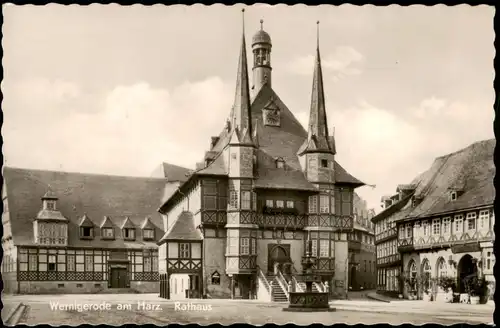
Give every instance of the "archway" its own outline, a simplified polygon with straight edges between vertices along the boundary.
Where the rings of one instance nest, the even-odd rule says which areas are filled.
[[[412,258],[408,264],[407,273],[408,279],[407,283],[408,283],[409,292],[416,292],[416,288],[417,288],[416,284],[417,276],[417,267],[415,262]]]
[[[421,270],[422,284],[423,291],[427,291],[428,290],[432,287],[431,284],[431,267],[428,259],[424,259],[421,266]]]
[[[436,277],[439,279],[443,278],[448,276],[448,271],[447,267],[446,262],[443,257],[441,257],[437,260],[436,265]]]
[[[457,267],[457,289],[459,293],[466,293],[466,284],[465,286],[466,281],[470,279],[477,274],[477,268],[476,264],[473,260],[472,256],[466,253],[460,260]]]
[[[282,270],[283,264],[290,262],[289,251],[288,253],[284,246],[283,248],[281,245],[277,245],[269,249],[268,271],[276,274],[276,270]]]

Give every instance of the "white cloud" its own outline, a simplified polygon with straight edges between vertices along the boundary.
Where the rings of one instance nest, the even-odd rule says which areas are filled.
[[[225,116],[229,113],[232,93],[226,84],[220,78],[214,77],[196,82],[187,82],[171,90],[153,88],[144,82],[126,86],[117,86],[106,95],[99,111],[83,112],[73,111],[70,115],[60,116],[66,104],[64,100],[68,95],[78,98],[77,93],[68,91],[79,89],[69,82],[36,84],[40,87],[30,92],[31,97],[23,102],[26,107],[20,111],[12,106],[6,106],[3,131],[4,141],[4,155],[8,165],[24,167],[107,173],[111,174],[138,175],[147,174],[163,161],[194,167],[194,163],[203,157],[202,151],[208,147],[210,135],[219,133]],[[17,88],[18,94],[11,97],[19,98],[22,94],[23,88]],[[34,110],[43,103],[43,110]],[[35,84],[27,83],[22,86]]]
[[[330,74],[332,79],[337,80],[345,77],[349,75],[357,75],[361,73],[360,67],[355,67],[365,58],[357,50],[349,46],[340,46],[335,48],[334,52],[322,57],[322,67],[325,74]],[[306,55],[308,56],[296,57],[288,64],[288,70],[296,74],[303,75],[311,75],[313,71],[315,59],[315,55]]]

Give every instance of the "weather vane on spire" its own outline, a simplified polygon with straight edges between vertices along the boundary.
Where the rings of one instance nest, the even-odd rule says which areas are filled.
[[[245,18],[244,14],[245,12],[245,8],[242,8],[242,19],[243,29],[243,33],[245,30]]]
[[[320,22],[318,19],[317,24],[317,45],[319,48],[319,26]]]

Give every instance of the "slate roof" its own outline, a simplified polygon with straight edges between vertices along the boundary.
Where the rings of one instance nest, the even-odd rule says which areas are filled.
[[[154,241],[149,242],[143,241],[140,229],[146,217],[149,217],[156,230],[155,236],[163,235],[163,224],[161,215],[157,211],[158,206],[167,195],[171,194],[171,188],[165,179],[128,177],[25,169],[4,167],[3,176],[6,185],[10,219],[14,245],[33,245],[33,221],[42,207],[42,197],[46,192],[49,184],[53,193],[58,196],[57,205],[57,210],[68,219],[68,246],[81,247],[120,248],[130,248],[157,247]],[[91,240],[80,240],[78,226],[84,216],[95,226],[96,237]],[[136,241],[125,241],[121,239],[119,230],[128,215],[130,223],[136,228]],[[108,226],[115,226],[115,240],[100,240],[100,227],[104,224]],[[109,217],[106,222],[105,216]]]
[[[493,182],[495,167],[493,160],[493,155],[496,142],[495,138],[477,142],[456,152],[436,158],[431,168],[416,178],[412,183],[417,185],[415,196],[420,197],[421,201],[407,213],[397,220],[406,220],[414,218],[422,218],[484,206],[494,205],[495,193]],[[456,200],[450,201],[448,192],[456,187],[458,182],[462,189]]]
[[[265,84],[254,99],[252,103],[252,121],[257,132],[255,141],[258,145],[257,154],[257,177],[256,184],[259,188],[313,190],[318,190],[315,186],[308,182],[302,170],[297,153],[302,144],[307,137],[307,132],[270,86]],[[264,124],[262,117],[262,109],[271,100],[280,108],[281,114],[280,127],[268,126]],[[335,162],[335,179],[338,184],[350,184],[356,187],[365,184],[351,175],[337,162]],[[210,173],[222,175],[228,174],[221,156],[212,163],[212,164],[196,173]],[[229,141],[230,136],[225,128],[219,135],[219,140],[211,151],[216,152],[222,151]],[[285,160],[285,170],[275,168],[275,160],[278,156]]]
[[[192,171],[190,169],[172,164],[164,162],[152,172],[152,177],[159,178],[166,178],[170,182],[180,182],[182,183],[188,180],[189,176]]]
[[[158,243],[159,245],[165,242],[167,239],[171,241],[201,241],[203,238],[200,230],[195,227],[194,216],[191,212],[186,211],[181,213],[175,222],[160,240]]]

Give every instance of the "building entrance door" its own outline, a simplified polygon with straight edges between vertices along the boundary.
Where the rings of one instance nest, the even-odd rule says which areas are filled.
[[[275,274],[278,270],[283,271],[283,264],[290,263],[290,244],[268,244],[268,272]]]
[[[476,264],[473,260],[472,256],[466,253],[461,259],[458,264],[457,268],[458,280],[457,288],[459,293],[466,293],[466,285],[470,279],[477,275],[477,268]]]
[[[111,272],[110,276],[111,282],[111,288],[126,288],[127,286],[127,269],[125,268],[111,268]]]
[[[170,291],[170,299],[188,299],[188,292],[190,288],[190,276],[187,274],[172,274],[169,281]]]

